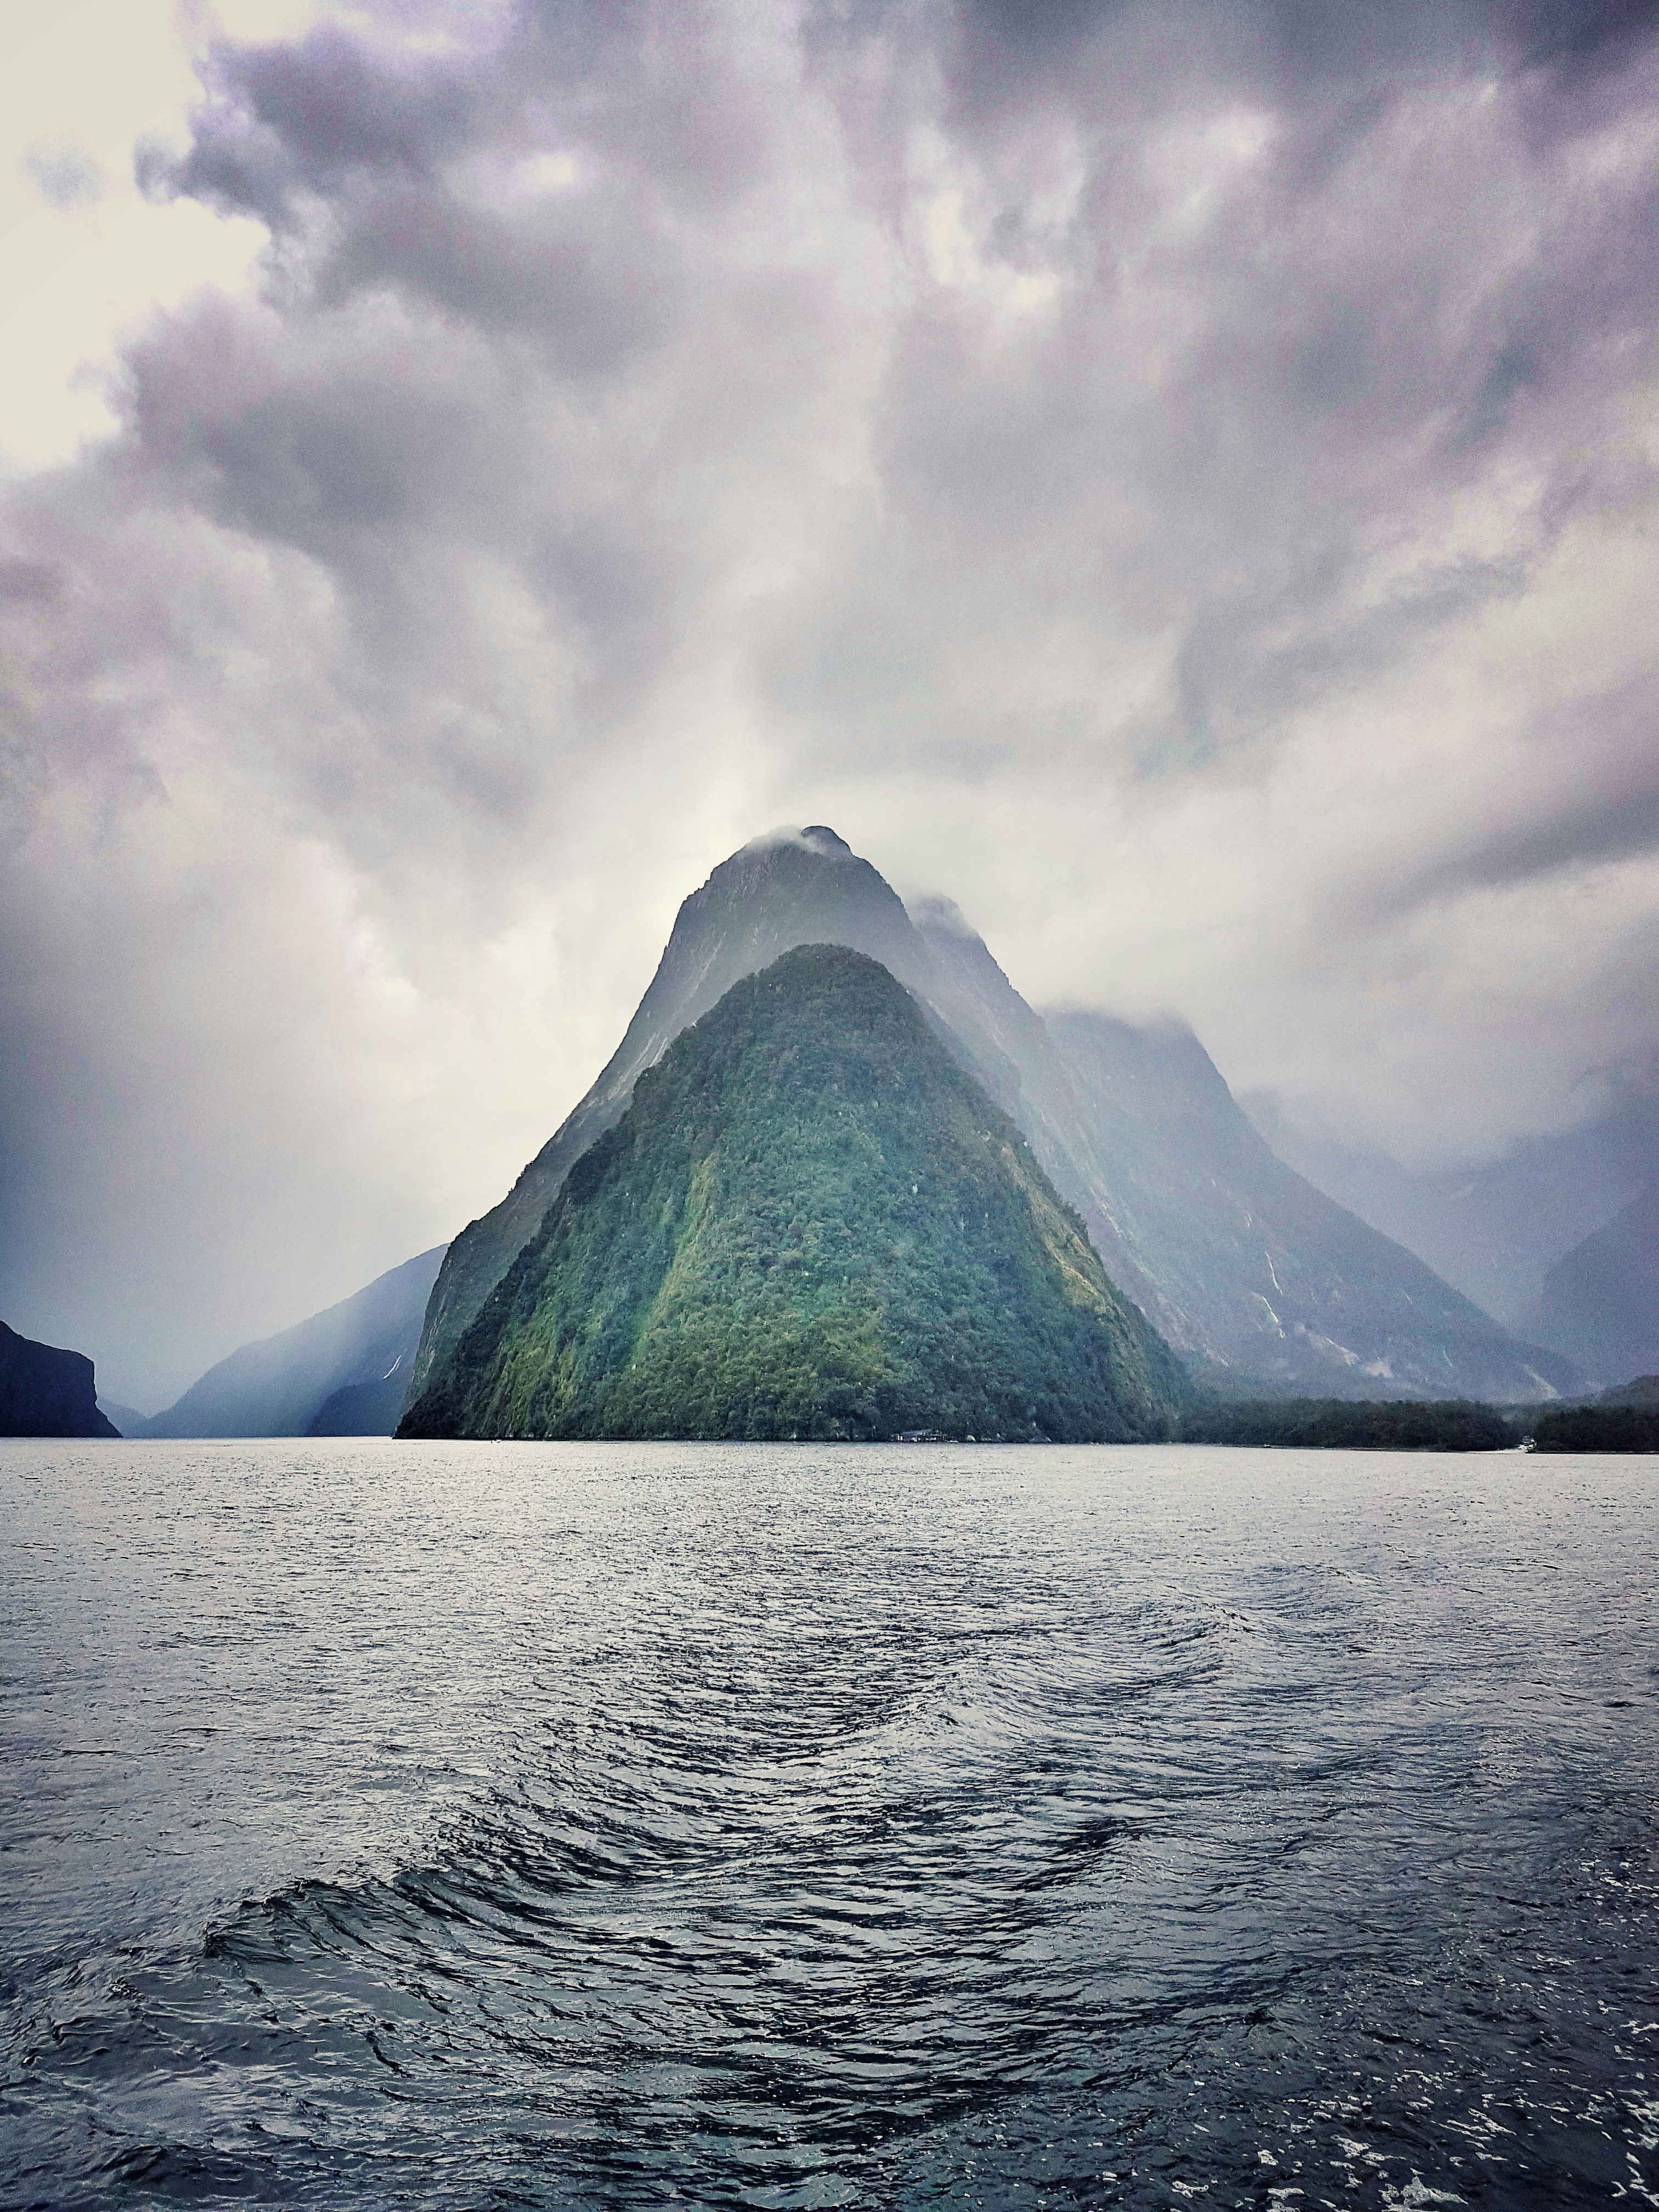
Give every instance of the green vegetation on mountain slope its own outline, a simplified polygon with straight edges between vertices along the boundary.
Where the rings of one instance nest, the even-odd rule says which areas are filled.
[[[405,1436],[871,1437],[920,1431],[958,1436],[1118,1440],[1170,1434],[1185,1387],[1178,1363],[1153,1328],[1109,1284],[1076,1215],[1059,1199],[1013,1124],[950,1056],[904,988],[876,962],[837,946],[809,945],[738,983],[638,1081],[629,1112],[576,1164],[543,1223],[400,1430]]]

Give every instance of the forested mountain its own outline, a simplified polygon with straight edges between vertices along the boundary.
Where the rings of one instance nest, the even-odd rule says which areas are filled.
[[[574,1162],[623,1112],[638,1075],[735,981],[794,945],[823,940],[866,951],[916,993],[962,1063],[1018,1122],[1057,1190],[1080,1212],[1108,1272],[1211,1384],[1353,1395],[1468,1396],[1531,1402],[1577,1382],[1571,1361],[1519,1342],[1412,1255],[1345,1210],[1278,1160],[1240,1109],[1197,1039],[1178,1024],[1138,1027],[1091,1013],[1038,1014],[1018,995],[982,941],[947,900],[918,902],[914,919],[878,872],[823,826],[757,841],[732,857],[682,907],[658,973],[608,1068],[501,1205],[456,1238],[428,1312],[409,1402],[453,1347],[538,1225]]]
[[[78,1352],[50,1346],[24,1337],[0,1322],[0,1437],[114,1437],[119,1433],[96,1406],[94,1361]]]
[[[878,962],[836,945],[804,945],[736,984],[636,1080],[630,1108],[574,1165],[540,1227],[404,1420],[404,1436],[876,1437],[904,1433],[1117,1441],[1169,1435],[1186,1387],[1177,1362],[1138,1310],[1113,1290],[1079,1223],[1043,1175],[1020,1132],[950,1053],[909,993]]]
[[[428,1298],[446,1248],[439,1246],[385,1273],[350,1297],[268,1339],[240,1347],[204,1375],[174,1405],[126,1433],[180,1437],[390,1434],[398,1417]]]
[[[836,943],[866,952],[912,986],[923,984],[927,963],[902,903],[873,867],[856,856],[832,830],[819,825],[756,840],[714,871],[708,882],[684,901],[655,975],[612,1058],[588,1091],[497,1206],[460,1231],[450,1246],[428,1308],[410,1387],[410,1403],[461,1335],[540,1221],[573,1164],[624,1112],[639,1073],[654,1063],[674,1036],[715,1005],[732,984],[800,943]]]

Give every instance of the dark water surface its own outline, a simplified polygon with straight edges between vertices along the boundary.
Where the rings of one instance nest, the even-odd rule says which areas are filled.
[[[392,1443],[1,1445],[0,2200],[8,2205],[549,2206],[1571,2206],[1659,2199],[1659,1885],[1655,1462],[1242,1451],[395,1445]]]

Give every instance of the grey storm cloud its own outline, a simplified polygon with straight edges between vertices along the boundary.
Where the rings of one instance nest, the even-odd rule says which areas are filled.
[[[1580,1110],[1601,1071],[1659,1050],[1659,998],[1632,981],[1652,958],[1659,650],[1646,623],[1656,497],[1659,8],[1624,4],[1313,4],[1313,0],[811,0],[805,6],[529,4],[491,15],[434,0],[276,45],[214,46],[189,145],[137,149],[145,191],[258,219],[270,235],[258,296],[200,296],[125,347],[114,438],[6,493],[0,519],[0,807],[8,975],[0,988],[0,1312],[96,1353],[115,1395],[156,1399],[236,1341],[327,1302],[491,1204],[610,1052],[683,896],[724,854],[776,819],[830,820],[901,885],[954,896],[1028,994],[1188,1016],[1234,1080],[1304,1096],[1393,1141],[1486,1148]]]
[[[425,177],[442,155],[465,143],[480,128],[479,87],[438,65],[392,70],[377,65],[349,37],[321,27],[296,46],[220,47],[207,72],[210,99],[200,115],[193,145],[181,161],[171,165],[161,147],[147,143],[137,155],[141,181],[154,191],[182,191],[224,207],[259,216],[277,228],[293,219],[296,195],[327,195],[364,173]]]
[[[1577,766],[1577,784],[1546,809],[1529,805],[1524,784],[1514,793],[1507,818],[1453,825],[1452,848],[1437,853],[1425,836],[1422,857],[1374,884],[1362,908],[1375,923],[1391,914],[1455,900],[1468,893],[1565,875],[1583,878],[1600,868],[1630,860],[1659,859],[1659,776],[1654,773],[1659,732],[1653,688],[1641,685],[1616,695],[1578,700],[1571,714],[1532,732],[1532,750],[1540,759],[1565,758]]]

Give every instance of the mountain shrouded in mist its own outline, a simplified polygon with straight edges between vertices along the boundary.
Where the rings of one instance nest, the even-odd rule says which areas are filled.
[[[1592,1375],[1622,1373],[1628,1353],[1624,1304],[1612,1283],[1588,1329],[1583,1316],[1562,1337],[1540,1310],[1547,1275],[1577,1246],[1591,1239],[1659,1180],[1659,1062],[1624,1077],[1606,1110],[1567,1129],[1515,1143],[1491,1161],[1413,1171],[1376,1146],[1343,1141],[1340,1132],[1299,1124],[1271,1094],[1257,1093],[1246,1107],[1272,1150],[1331,1196],[1407,1249],[1510,1328],[1568,1352]]]
[[[152,1412],[210,1364],[494,1207],[618,1043],[685,892],[775,811],[837,824],[896,885],[952,891],[1034,1002],[1182,1008],[1234,1086],[1272,1090],[1291,1118],[1458,1175],[1597,1115],[1659,1056],[1659,647],[1654,622],[1656,0],[926,0],[927,4],[392,0],[28,8],[12,75],[30,119],[0,183],[27,295],[0,428],[0,1309],[34,1337],[97,1349],[100,1382]],[[1549,1211],[1425,1198],[1454,1231],[1430,1247],[1410,1194],[1385,1218],[1267,1136],[1278,1154],[1522,1334],[1549,1267],[1636,1194]],[[538,1175],[502,1224],[503,1267],[550,1193]],[[494,1266],[488,1234],[453,1263],[458,1310]],[[1375,1361],[1330,1313],[1304,1325]]]
[[[636,1082],[630,1108],[572,1169],[544,1223],[402,1424],[403,1436],[873,1438],[908,1431],[1083,1442],[1140,1440],[1170,1434],[1187,1385],[1177,1362],[1139,1312],[1114,1291],[1079,1222],[1056,1194],[1018,1130],[961,1066],[909,993],[878,962],[837,945],[800,946],[733,987]]]
[[[174,1405],[127,1431],[151,1437],[181,1437],[390,1434],[398,1415],[426,1304],[445,1248],[439,1246],[391,1270],[344,1300],[268,1339],[241,1346],[204,1374]]]
[[[800,944],[833,943],[866,953],[915,994],[968,1069],[1024,1132],[1042,1169],[1084,1221],[1109,1279],[1139,1304],[1203,1382],[1353,1396],[1474,1397],[1531,1402],[1576,1382],[1567,1360],[1519,1341],[1412,1255],[1338,1205],[1277,1159],[1240,1109],[1196,1037],[1175,1024],[1139,1028],[1094,1013],[1034,1012],[950,901],[920,902],[913,916],[878,873],[830,830],[818,826],[757,840],[730,858],[683,904],[658,972],[608,1067],[501,1204],[454,1239],[428,1306],[407,1402],[411,1407],[447,1360],[541,1222],[575,1160],[624,1113],[640,1075],[737,981]]]
[[[1111,1278],[1145,1308],[1205,1385],[1224,1389],[1258,1384],[1316,1395],[1465,1397],[1523,1401],[1549,1395],[1575,1381],[1568,1361],[1522,1344],[1408,1252],[1343,1209],[1272,1155],[1192,1031],[1173,1021],[1138,1027],[1096,1012],[1054,1011],[1039,1018],[1017,994],[988,951],[948,901],[918,908],[921,930],[945,988],[945,1017],[988,1036],[1016,1067],[1020,1092],[1012,1107],[1051,1176],[1080,1212]]]
[[[1537,1317],[1537,1333],[1580,1362],[1596,1379],[1619,1383],[1659,1368],[1659,1182],[1651,1182],[1608,1222],[1565,1255],[1547,1274]]]

